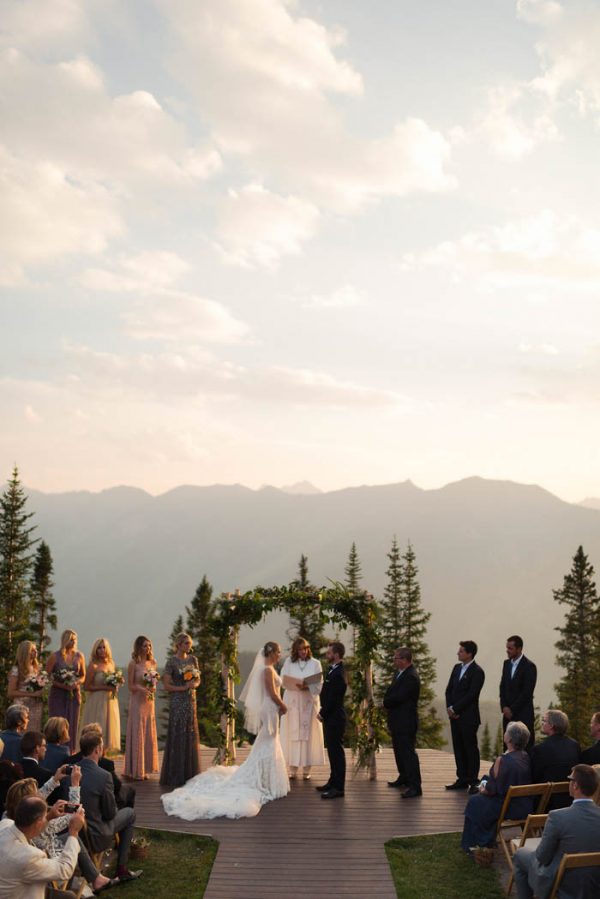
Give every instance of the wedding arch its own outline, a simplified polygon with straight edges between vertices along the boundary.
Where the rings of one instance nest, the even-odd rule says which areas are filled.
[[[311,590],[301,589],[294,584],[269,588],[257,587],[243,594],[237,589],[235,593],[223,594],[217,599],[210,629],[216,640],[221,659],[221,714],[220,743],[217,754],[218,763],[229,765],[235,762],[235,683],[239,681],[238,642],[240,628],[244,625],[255,626],[271,611],[284,610],[296,616],[300,610],[317,612],[324,625],[328,623],[343,629],[353,627],[355,634],[349,701],[349,714],[355,729],[355,759],[357,769],[368,769],[369,779],[376,779],[376,758],[381,730],[381,714],[375,705],[373,691],[373,663],[379,639],[377,623],[378,607],[372,595],[366,592],[352,593],[342,584],[334,582],[332,586]]]

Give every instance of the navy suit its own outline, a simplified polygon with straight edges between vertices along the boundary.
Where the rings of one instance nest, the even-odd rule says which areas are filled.
[[[42,786],[53,777],[54,772],[41,766],[35,759],[27,758],[22,758],[20,762],[24,773],[25,778],[34,778],[40,787]]]
[[[598,741],[594,744],[581,752],[581,763],[592,765],[600,764],[600,741]]]
[[[500,685],[500,704],[501,710],[505,707],[511,708],[512,718],[508,719],[503,716],[503,731],[511,721],[519,721],[525,724],[530,732],[530,747],[534,742],[534,707],[533,696],[537,679],[537,670],[536,665],[523,655],[520,660],[512,676],[512,662],[508,659],[504,662]]]
[[[387,711],[388,725],[392,739],[393,748],[400,779],[404,780],[409,788],[421,791],[421,776],[419,760],[415,751],[416,737],[418,726],[418,703],[420,692],[420,679],[413,664],[398,672],[384,695],[383,704]]]
[[[320,696],[320,713],[323,723],[324,739],[328,754],[331,771],[328,782],[330,787],[343,792],[345,784],[346,766],[346,760],[343,742],[346,723],[346,715],[343,702],[347,687],[346,678],[343,663],[330,668],[325,678]]]
[[[552,734],[539,743],[535,745],[531,751],[532,767],[532,782],[537,783],[565,781],[571,772],[572,768],[580,762],[580,748],[578,743],[567,735],[557,734]],[[562,808],[571,804],[571,797],[566,794],[555,794],[549,799],[548,810]]]
[[[460,678],[462,666],[460,662],[454,666],[445,693],[447,707],[452,707],[458,717],[450,719],[452,739],[457,771],[457,780],[466,785],[478,783],[480,759],[477,737],[477,731],[481,722],[479,708],[479,696],[485,680],[484,670],[473,660]]]

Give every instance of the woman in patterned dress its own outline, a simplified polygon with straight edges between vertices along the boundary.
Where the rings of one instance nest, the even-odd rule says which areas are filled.
[[[38,674],[40,670],[37,649],[33,642],[27,640],[21,642],[17,648],[15,665],[10,671],[8,683],[8,697],[12,703],[17,702],[29,708],[29,729],[38,731],[42,731],[43,693],[43,689],[35,691],[29,691],[25,689],[24,684],[27,677]]]
[[[52,680],[48,701],[48,711],[49,717],[61,717],[66,718],[69,724],[71,753],[76,752],[80,708],[81,704],[81,685],[85,678],[86,669],[84,656],[77,648],[77,633],[71,629],[66,629],[61,636],[61,645],[59,650],[51,654],[47,662],[46,669]],[[70,686],[60,681],[60,672],[64,669],[70,670],[74,673],[75,679],[74,684]]]
[[[170,706],[167,737],[164,752],[160,781],[162,785],[178,787],[200,772],[199,737],[196,703],[196,689],[200,683],[198,660],[190,654],[192,647],[191,637],[184,632],[175,637],[175,654],[170,657],[165,668],[163,679],[164,687],[170,695]]]
[[[140,635],[135,640],[131,659],[128,668],[129,707],[126,736],[126,748],[124,774],[127,778],[137,780],[147,780],[149,775],[158,771],[158,751],[155,712],[155,690],[144,679],[146,672],[156,671],[156,661],[153,655],[152,643],[146,636]]]

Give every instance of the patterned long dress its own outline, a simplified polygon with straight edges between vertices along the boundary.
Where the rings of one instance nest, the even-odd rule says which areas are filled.
[[[42,731],[43,697],[32,696],[21,697],[15,701],[25,706],[29,709],[29,719],[28,730]],[[18,667],[14,666],[10,672],[10,677],[17,677],[17,689],[24,692],[24,684],[25,678],[21,678]],[[31,669],[29,674],[35,674],[34,669]]]
[[[138,780],[145,778],[149,775],[158,771],[158,750],[154,700],[147,700],[146,690],[130,692],[129,697],[129,705],[126,736],[126,748],[124,772],[125,776]],[[145,662],[137,662],[135,666],[134,681],[136,685],[144,686],[143,676],[146,668],[154,667]]]
[[[160,781],[161,785],[179,787],[200,772],[199,736],[196,701],[196,689],[191,689],[170,694],[170,706],[167,737],[164,752]],[[185,683],[183,671],[187,667],[198,667],[197,659],[191,655],[182,660],[175,655],[168,660],[164,673],[170,675],[174,686],[181,686]]]
[[[48,717],[62,717],[68,720],[69,728],[71,754],[77,750],[78,728],[81,703],[81,697],[80,690],[67,691],[52,685],[49,692],[48,703]],[[79,652],[75,654],[71,663],[66,662],[59,650],[54,653],[55,663],[51,676],[62,668],[74,670],[78,677],[83,674],[81,662],[83,658]]]

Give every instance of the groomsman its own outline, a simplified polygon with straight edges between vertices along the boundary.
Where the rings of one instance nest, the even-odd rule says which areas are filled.
[[[537,679],[537,666],[523,654],[523,639],[516,634],[507,638],[506,647],[507,660],[504,661],[500,685],[500,704],[503,716],[503,728],[504,732],[510,721],[520,721],[528,727],[530,734],[529,749],[534,743],[535,732],[534,717],[534,705],[533,696]]]
[[[420,766],[418,756],[415,750],[416,736],[418,725],[418,703],[420,691],[420,679],[412,663],[412,653],[409,648],[403,647],[396,650],[393,658],[396,674],[384,696],[383,705],[387,711],[388,723],[397,767],[399,775],[397,780],[388,783],[392,788],[405,786],[409,788],[401,795],[403,799],[414,798],[422,795]]]
[[[332,799],[344,796],[346,768],[346,761],[343,741],[346,722],[346,715],[343,704],[347,686],[347,680],[343,662],[345,647],[341,642],[335,641],[327,646],[326,657],[330,664],[320,695],[320,709],[319,718],[323,723],[324,739],[328,754],[330,767],[330,776],[327,783],[316,788],[321,794],[321,799]]]
[[[477,737],[477,731],[481,722],[479,708],[479,696],[485,680],[485,673],[474,660],[478,647],[473,640],[460,641],[457,654],[459,662],[453,668],[445,693],[447,710],[450,721],[453,747],[456,764],[456,782],[445,786],[447,790],[467,789],[474,793],[478,791],[480,758]]]

